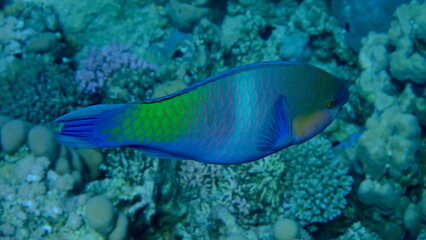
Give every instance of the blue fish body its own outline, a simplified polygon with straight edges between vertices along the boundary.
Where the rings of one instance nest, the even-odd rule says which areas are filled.
[[[164,158],[189,159],[207,163],[222,164],[235,164],[253,161],[283,149],[293,144],[299,144],[315,136],[328,126],[337,116],[342,107],[348,101],[349,91],[345,84],[328,73],[311,65],[285,62],[262,62],[232,69],[207,79],[185,89],[165,97],[133,103],[121,104],[97,105],[74,111],[59,118],[54,122],[64,122],[64,127],[57,137],[62,144],[83,148],[124,146],[134,148],[155,156]]]

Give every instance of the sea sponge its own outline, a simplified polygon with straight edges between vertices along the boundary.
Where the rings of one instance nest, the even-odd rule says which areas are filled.
[[[311,55],[312,50],[311,49],[308,45],[308,40],[298,34],[291,34],[293,35],[285,36],[281,44],[280,51],[280,57],[285,60],[299,62],[306,62],[309,58]]]
[[[421,84],[425,83],[426,75],[426,60],[423,56],[416,52],[410,56],[408,56],[402,51],[398,51],[390,54],[390,71],[393,77],[398,80],[403,81],[410,79],[414,82]]]
[[[5,237],[9,236],[9,237],[14,235],[15,234],[15,230],[16,230],[14,226],[8,223],[3,223],[5,224],[0,225],[0,232],[2,235],[3,236],[7,236]]]
[[[61,157],[55,163],[55,167],[54,165],[55,172],[59,174],[59,175],[63,175],[68,173],[71,172],[72,169],[70,164],[67,158]]]
[[[21,120],[13,120],[6,122],[1,129],[1,145],[4,151],[9,154],[13,154],[14,153],[25,144],[26,139],[29,128],[29,123],[26,122]]]
[[[374,192],[375,184],[372,180],[368,179],[367,179],[363,181],[362,181],[358,188],[357,192],[358,198],[362,203],[368,206],[370,206],[374,204],[375,202],[374,196],[375,198]]]
[[[38,125],[33,127],[29,132],[28,137],[28,145],[30,149],[32,154],[36,156],[43,156],[47,157],[50,161],[54,161],[58,158],[60,150],[60,146],[55,137],[53,133],[48,129],[42,125]]]
[[[103,155],[99,152],[93,149],[78,149],[77,151],[83,160],[84,164],[88,168],[89,172],[89,178],[92,180],[96,179],[100,174],[99,166],[103,161]]]
[[[55,34],[50,32],[46,32],[40,34],[36,36],[31,37],[28,41],[26,46],[28,51],[34,53],[44,53],[54,49],[58,41],[58,36]]]
[[[367,100],[368,102],[373,103],[375,100],[378,92],[388,92],[392,87],[391,79],[388,73],[384,70],[377,72],[377,73],[370,69],[367,69],[362,72],[360,77],[356,79],[356,85],[358,89],[359,94]]]
[[[186,32],[190,32],[199,21],[200,19],[209,15],[211,10],[211,9],[205,6],[199,6],[187,3],[183,1],[182,2],[177,0],[171,0],[168,9],[167,14],[171,21],[174,26],[181,31]]]
[[[389,43],[389,37],[385,34],[379,34],[374,32],[368,33],[368,37],[362,40],[363,46],[360,51],[359,56],[359,63],[363,69],[370,69],[376,72],[387,69],[389,58],[387,50],[385,46]]]
[[[7,122],[13,119],[7,116],[1,115],[0,116],[0,130],[2,126]]]
[[[422,227],[421,222],[421,215],[416,205],[412,203],[410,203],[406,209],[404,213],[404,226],[410,234],[411,236],[415,236],[419,235]]]
[[[77,152],[77,151],[71,148],[66,148],[69,150],[70,156],[70,163],[73,169],[81,173],[83,173],[83,170],[85,170],[82,160],[80,156]]]
[[[112,232],[115,226],[116,218],[116,212],[114,207],[109,199],[103,196],[95,196],[90,199],[86,204],[85,213],[85,219],[89,226],[91,227],[99,233],[105,236]]]
[[[387,108],[392,106],[395,105],[396,101],[396,98],[383,92],[379,92],[381,91],[377,92],[376,97],[374,102],[374,106],[378,111],[382,112]]]
[[[365,131],[358,140],[356,147],[356,152],[357,158],[362,164],[364,173],[374,179],[378,179],[384,174],[386,170],[386,166],[389,161],[389,157],[384,149],[386,149],[385,137],[382,137],[384,132],[386,133],[388,129],[376,128]]]
[[[357,192],[358,199],[364,204],[368,206],[375,205],[385,212],[395,210],[398,205],[398,203],[404,192],[404,190],[400,184],[395,182],[391,180],[386,181],[382,180],[381,182],[365,179],[360,185]]]
[[[409,139],[418,139],[421,130],[417,119],[414,115],[401,113],[396,115],[395,115],[390,119],[394,120],[392,122],[394,126],[394,131],[400,136]]]
[[[419,147],[417,142],[410,139],[399,136],[393,136],[388,139],[387,147],[387,151],[391,158],[389,171],[390,175],[396,179],[401,178],[407,169],[412,168],[415,172],[418,167],[417,159],[416,159],[415,155]]]
[[[118,216],[116,225],[114,229],[110,234],[108,238],[110,240],[124,240],[127,238],[128,228],[129,222],[127,218],[123,213],[119,213]]]
[[[402,109],[398,106],[391,106],[385,109],[381,115],[374,114],[367,120],[366,125],[367,129],[357,141],[356,150],[356,157],[361,163],[365,174],[374,179],[378,179],[389,170],[391,176],[395,179],[402,180],[402,175],[405,179],[409,179],[414,176],[418,169],[418,164],[415,156],[419,148],[417,141],[420,135],[420,127],[415,116],[410,114],[401,113]],[[410,168],[412,171],[404,171]]]
[[[295,221],[291,219],[285,218],[286,219],[281,219],[277,221],[274,225],[274,235],[277,240],[293,240],[300,239],[301,235],[301,230],[299,224]]]

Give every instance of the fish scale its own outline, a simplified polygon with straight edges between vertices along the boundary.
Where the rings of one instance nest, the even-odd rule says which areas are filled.
[[[54,122],[63,122],[64,126],[56,138],[63,144],[82,148],[123,146],[138,149],[157,157],[167,158],[190,159],[208,163],[226,164],[241,163],[257,160],[294,144],[299,144],[313,137],[327,127],[336,117],[341,108],[347,101],[349,92],[344,83],[321,69],[305,64],[282,62],[263,62],[236,68],[212,77],[178,92],[161,98],[126,104],[97,105],[77,110],[59,118]]]
[[[219,102],[219,107],[216,111],[215,119],[219,119],[223,121],[223,109],[225,106],[224,102],[230,98],[225,99],[217,98],[214,102],[209,95],[210,91],[207,89],[218,86],[206,86],[206,88],[200,89],[186,95],[182,95],[174,98],[168,101],[155,103],[149,103],[149,108],[138,107],[131,111],[137,112],[138,115],[146,121],[156,123],[151,126],[147,125],[143,131],[145,132],[151,129],[155,137],[152,139],[148,139],[147,136],[136,136],[139,138],[146,138],[145,143],[158,144],[162,144],[163,136],[169,135],[168,129],[173,129],[174,132],[172,141],[176,141],[184,137],[193,138],[198,135],[203,134],[208,139],[214,137],[215,128],[212,128],[211,131],[205,131],[205,126],[207,122],[207,112],[213,110],[213,105],[215,102]],[[176,106],[180,106],[186,109],[186,115],[176,115]],[[157,110],[156,114],[152,114],[149,109],[162,109],[161,115]],[[186,126],[180,124],[187,122]],[[199,103],[198,108],[195,102]]]

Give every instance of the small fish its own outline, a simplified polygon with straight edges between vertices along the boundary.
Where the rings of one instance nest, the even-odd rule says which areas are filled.
[[[69,113],[55,120],[64,124],[61,132],[57,134],[58,141],[63,144],[80,148],[111,147],[130,147],[160,158],[189,159],[211,164],[236,164],[254,161],[281,150],[291,145],[303,143],[321,132],[336,118],[349,96],[349,90],[343,82],[317,67],[305,64],[278,61],[276,62],[262,62],[231,69],[170,95],[156,99],[124,104],[104,104],[87,107]]]

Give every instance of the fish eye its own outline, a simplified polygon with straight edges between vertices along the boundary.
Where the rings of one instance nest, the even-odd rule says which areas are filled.
[[[328,101],[326,104],[326,108],[330,109],[331,108],[335,106],[336,102],[335,100],[330,100],[332,101]]]

